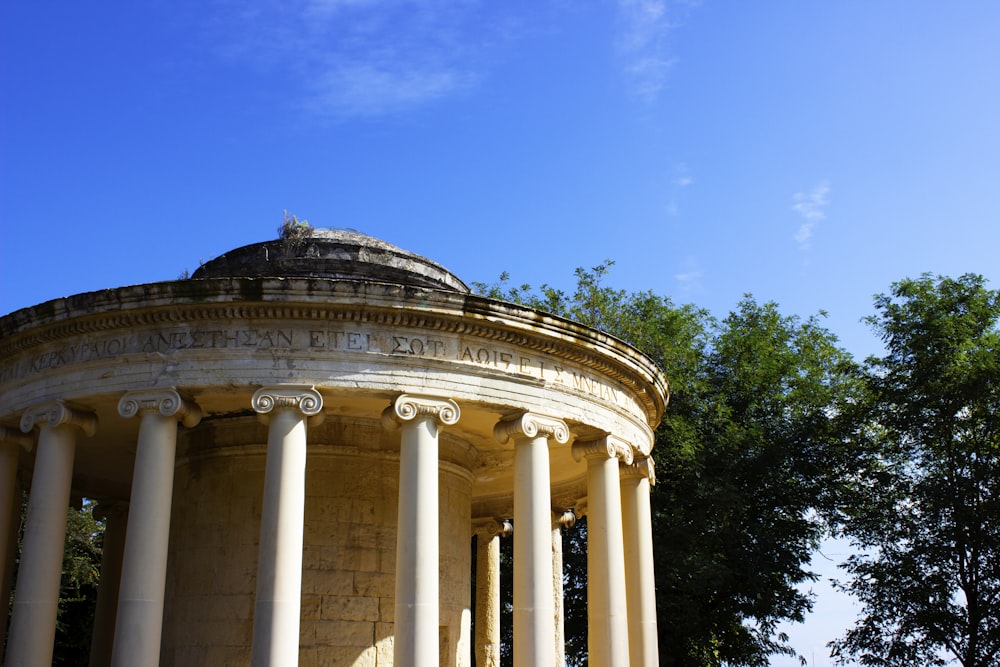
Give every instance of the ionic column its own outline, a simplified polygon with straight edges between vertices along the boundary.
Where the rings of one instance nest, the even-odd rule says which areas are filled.
[[[95,608],[89,666],[94,667],[105,667],[111,664],[115,626],[120,588],[128,514],[128,504],[124,502],[101,502],[93,508],[92,513],[95,519],[105,521],[99,586]]]
[[[628,667],[629,660],[627,604],[625,590],[625,566],[621,495],[619,479],[619,458],[631,463],[632,459],[632,447],[611,435],[594,440],[574,443],[572,451],[576,460],[587,459],[588,511],[588,642],[589,664],[595,667]]]
[[[501,444],[514,440],[514,524],[517,530],[514,542],[513,658],[515,667],[553,667],[555,660],[554,635],[554,604],[552,589],[550,480],[548,442],[550,437],[560,443],[567,443],[569,436],[568,428],[562,420],[527,413],[498,422],[494,430],[495,437]]]
[[[7,667],[50,667],[52,659],[67,517],[77,434],[81,431],[89,436],[95,432],[97,419],[93,414],[72,409],[59,400],[32,408],[23,414],[20,425],[22,431],[28,433],[38,424],[39,434],[22,547],[22,553],[15,591],[6,663]]]
[[[306,421],[308,417],[321,417],[322,397],[312,386],[294,385],[281,385],[258,389],[252,397],[252,406],[268,424],[268,439],[251,658],[253,667],[293,667],[298,664],[300,625],[302,562],[306,459]]]
[[[653,556],[653,546],[650,501],[650,486],[656,483],[652,458],[644,457],[631,464],[621,464],[621,483],[622,511],[625,545],[625,570],[629,625],[629,647],[631,667],[655,667],[659,665]]]
[[[124,418],[141,417],[133,474],[116,618],[112,663],[117,667],[130,667],[136,665],[156,665],[159,660],[162,625],[178,420],[190,428],[201,420],[201,410],[194,404],[184,400],[173,388],[127,392],[118,402],[118,412]]]
[[[576,516],[573,510],[569,509],[562,512],[553,512],[552,533],[552,579],[554,602],[555,646],[555,655],[556,667],[564,667],[565,661],[564,600],[563,579],[563,541],[562,532],[563,528],[572,528],[576,521]]]
[[[500,667],[500,537],[508,537],[512,534],[513,528],[511,522],[489,519],[473,525],[477,539],[475,645],[476,667]]]
[[[16,544],[20,518],[21,500],[17,478],[17,470],[21,448],[29,452],[33,444],[33,439],[20,431],[0,426],[0,601],[9,600],[13,565],[16,555]],[[0,647],[5,643],[9,606],[0,602]]]
[[[398,667],[420,667],[439,663],[439,604],[438,441],[439,424],[452,425],[458,421],[461,412],[455,401],[423,396],[401,395],[382,414],[383,424],[388,428],[402,428],[401,436],[397,533],[393,664]]]

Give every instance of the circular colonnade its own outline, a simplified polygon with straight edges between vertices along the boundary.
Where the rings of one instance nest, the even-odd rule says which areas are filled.
[[[518,666],[558,664],[561,659],[561,524],[580,513],[588,516],[588,608],[590,665],[657,665],[649,506],[650,448],[666,402],[666,381],[649,359],[611,336],[534,310],[473,295],[457,277],[426,259],[357,232],[316,230],[311,238],[278,240],[239,248],[202,266],[191,279],[111,289],[52,301],[0,317],[0,551],[4,589],[9,591],[22,489],[30,493],[6,653],[6,665],[48,665],[51,659],[67,506],[86,497],[107,521],[91,665],[469,665],[499,664],[499,538],[514,525],[514,662]],[[477,538],[476,616],[473,635],[470,539]]]

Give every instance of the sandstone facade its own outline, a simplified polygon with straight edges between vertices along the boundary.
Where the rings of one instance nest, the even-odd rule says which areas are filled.
[[[75,496],[94,499],[108,518],[108,537],[92,664],[229,665],[468,665],[470,653],[483,665],[495,659],[497,626],[492,604],[479,604],[472,636],[471,541],[478,536],[481,568],[496,569],[494,548],[507,519],[515,526],[515,662],[523,666],[558,662],[558,590],[552,595],[553,529],[568,510],[590,516],[591,664],[656,665],[648,506],[652,435],[666,404],[666,381],[648,358],[610,336],[540,312],[472,295],[459,279],[431,261],[352,231],[320,231],[313,237],[243,247],[205,265],[192,279],[119,288],[52,301],[0,317],[0,497],[8,526],[0,525],[0,553],[8,564],[13,554],[9,528],[19,486],[31,489],[23,555],[35,564],[18,573],[7,664],[48,664],[54,625],[51,591],[62,547],[59,514]],[[495,577],[482,576],[477,598],[495,601]]]

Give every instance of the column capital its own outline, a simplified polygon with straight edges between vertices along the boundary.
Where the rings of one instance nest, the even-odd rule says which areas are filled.
[[[553,510],[553,527],[566,528],[572,528],[574,527],[578,517],[573,508],[568,508],[562,511]]]
[[[398,428],[402,422],[411,421],[421,417],[431,417],[435,418],[445,425],[454,425],[460,418],[460,408],[454,400],[431,396],[401,394],[382,413],[381,418],[384,427],[391,430]]]
[[[474,534],[492,538],[492,537],[497,536],[504,538],[509,537],[513,534],[513,524],[508,520],[502,520],[494,518],[473,519],[472,526]]]
[[[175,417],[188,428],[198,425],[202,417],[201,409],[196,403],[186,400],[173,388],[139,390],[126,392],[118,402],[118,414],[124,418],[130,418],[137,415],[157,413],[165,417]]]
[[[631,463],[622,462],[619,467],[621,480],[644,478],[648,479],[651,486],[656,486],[654,460],[648,456],[642,457],[638,457]]]
[[[93,436],[96,430],[97,420],[96,416],[91,412],[68,407],[61,399],[31,407],[23,413],[20,423],[21,432],[28,433],[37,425],[53,428],[63,425],[70,425],[78,427],[88,437]]]
[[[607,435],[596,439],[584,441],[577,440],[572,447],[572,453],[575,460],[602,458],[608,459],[617,458],[627,464],[631,464],[633,460],[633,449],[631,445],[622,439],[612,435]]]
[[[323,406],[323,398],[313,385],[286,384],[261,387],[254,393],[251,401],[252,407],[262,418],[277,409],[291,409],[300,411],[305,416],[320,419]]]
[[[0,426],[0,444],[7,444],[21,447],[26,451],[30,451],[34,443],[31,436],[14,429],[3,426]]]
[[[563,444],[569,441],[569,430],[567,424],[561,419],[526,412],[515,416],[502,419],[497,423],[494,429],[494,436],[501,444],[505,444],[512,439],[523,438],[545,437],[554,439],[558,443]]]

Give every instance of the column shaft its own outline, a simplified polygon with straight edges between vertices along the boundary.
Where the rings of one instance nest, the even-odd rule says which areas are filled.
[[[40,430],[22,547],[22,555],[16,584],[6,662],[7,667],[50,667],[52,660],[65,535],[75,449],[76,427],[66,424],[53,427],[43,423]]]
[[[475,645],[476,667],[500,667],[500,537],[511,535],[511,525],[507,522],[490,521],[485,525],[477,529],[476,578],[476,611],[475,626],[476,630]]]
[[[21,446],[16,442],[10,442],[0,438],[0,575],[7,570],[10,563],[11,547],[12,526],[19,521],[21,500],[17,497],[17,470]]]
[[[95,609],[89,667],[106,667],[111,664],[125,545],[126,530],[128,517],[127,505],[123,503],[113,503],[106,506],[101,504],[93,510],[95,517],[104,516],[105,520],[99,587]]]
[[[178,420],[183,420],[186,425],[195,426],[202,416],[196,405],[187,402],[172,388],[127,392],[118,403],[119,414],[126,418],[141,415],[132,482],[119,589],[111,664],[117,667],[131,667],[135,665],[155,665],[159,662],[162,631],[164,600]]]
[[[170,517],[177,429],[177,419],[153,413],[142,415],[134,467],[131,497],[116,618],[115,642],[112,664],[118,667],[137,665],[154,665],[159,662]]]
[[[415,667],[438,664],[439,604],[438,445],[438,429],[435,417],[420,417],[403,425],[401,442],[396,559],[394,666]]]
[[[565,421],[525,412],[518,416],[502,420],[494,427],[494,436],[502,443],[514,441],[514,524],[516,532],[514,543],[513,654],[515,667],[553,667],[556,656],[555,643],[554,602],[552,586],[552,529],[549,459],[549,436],[558,443],[568,443],[569,433]]]
[[[21,502],[20,488],[17,479],[17,468],[22,444],[30,444],[30,438],[18,432],[12,432],[4,427],[0,427],[0,602],[9,600],[14,561],[16,557],[17,537],[20,522]],[[9,605],[0,603],[0,648],[6,640]]]
[[[297,666],[299,646],[303,534],[306,456],[306,425],[304,416],[296,410],[283,408],[274,411],[270,417],[254,620],[251,664],[255,667]]]
[[[383,425],[391,429],[401,427],[399,486],[395,575],[395,591],[393,664],[399,667],[420,667],[439,663],[439,496],[438,449],[439,423],[447,425],[456,423],[461,413],[455,401],[427,396],[404,395],[396,398],[382,414]]]
[[[595,667],[625,667],[629,665],[627,610],[624,567],[624,547],[620,490],[617,458],[593,457],[588,459],[588,638],[589,664]]]
[[[513,650],[515,667],[551,667],[555,661],[554,638],[554,603],[552,591],[551,532],[551,519],[548,442],[546,436],[515,439],[514,468],[514,523],[516,530],[514,541],[514,588],[513,611],[514,643]]]
[[[650,480],[645,476],[626,476],[621,482],[622,510],[625,544],[625,568],[629,623],[629,653],[632,667],[655,667],[659,664],[657,630],[650,496]]]
[[[554,613],[553,617],[555,644],[555,667],[564,667],[565,663],[564,599],[563,582],[563,546],[562,527],[558,520],[553,522],[552,533],[552,583],[554,603]]]

